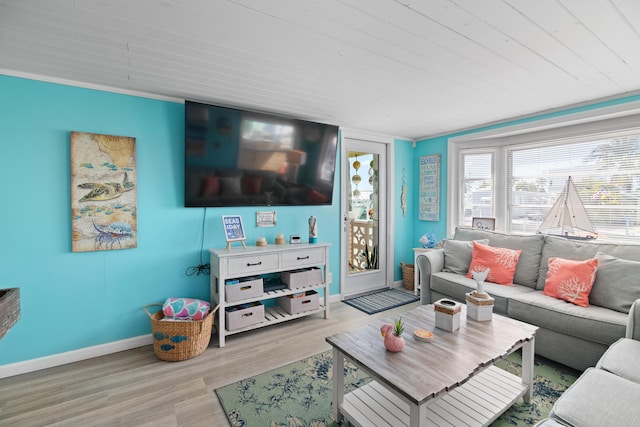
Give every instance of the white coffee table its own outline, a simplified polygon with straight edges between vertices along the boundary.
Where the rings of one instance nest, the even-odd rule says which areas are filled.
[[[492,321],[480,322],[467,318],[464,305],[459,330],[450,332],[435,328],[435,313],[432,305],[418,307],[401,315],[405,325],[405,348],[399,353],[386,352],[380,332],[380,325],[394,322],[391,317],[352,331],[333,335],[325,339],[333,346],[333,417],[338,422],[344,417],[356,426],[375,426],[488,425],[522,396],[526,403],[532,398],[534,343],[537,327],[512,319],[494,314]],[[373,376],[372,382],[344,396],[344,364],[346,358]],[[522,347],[522,378],[494,366],[495,362]],[[416,329],[427,329],[433,331],[436,337],[434,343],[426,343],[415,340],[412,335]]]

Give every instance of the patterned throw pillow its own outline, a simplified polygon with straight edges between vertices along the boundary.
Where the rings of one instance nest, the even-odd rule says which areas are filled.
[[[197,299],[187,298],[167,298],[162,306],[163,314],[168,318],[187,320],[203,320],[210,311],[211,307],[209,302]]]
[[[599,259],[595,258],[584,261],[569,260],[556,257],[552,257],[548,259],[548,271],[543,292],[546,295],[561,299],[583,307],[589,307],[589,295],[596,277],[596,273]]]
[[[477,271],[484,271],[488,268],[490,269],[486,281],[499,284],[514,286],[513,279],[520,255],[522,251],[505,248],[487,246],[474,241],[473,244],[473,251],[471,263],[466,277],[472,278],[472,272]]]

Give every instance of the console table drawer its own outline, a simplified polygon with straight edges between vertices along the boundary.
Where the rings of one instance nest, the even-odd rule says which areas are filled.
[[[295,267],[303,265],[323,263],[325,262],[324,257],[324,248],[314,248],[312,249],[308,249],[296,251],[282,252],[282,266],[287,268],[291,267]]]
[[[239,276],[249,275],[253,273],[273,269],[277,269],[279,265],[279,255],[275,253],[273,254],[265,254],[242,257],[236,257],[228,259],[228,275],[231,277],[241,275]]]

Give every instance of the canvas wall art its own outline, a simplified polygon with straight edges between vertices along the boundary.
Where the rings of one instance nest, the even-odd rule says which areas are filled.
[[[128,137],[79,132],[71,132],[71,172],[72,248],[73,252],[100,251],[133,248],[137,247],[137,202],[136,179],[136,153],[135,138]]]
[[[439,221],[439,199],[440,177],[440,155],[436,155],[420,156],[420,167],[419,172],[420,176],[419,189],[419,220],[430,221]]]

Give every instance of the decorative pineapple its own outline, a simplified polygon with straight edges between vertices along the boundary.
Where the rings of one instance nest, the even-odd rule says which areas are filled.
[[[381,327],[381,333],[384,338],[384,343],[387,350],[391,352],[399,352],[404,348],[405,344],[404,338],[401,336],[405,328],[404,323],[400,317],[394,320],[394,325],[386,324]]]

